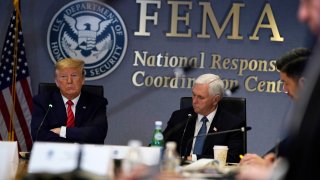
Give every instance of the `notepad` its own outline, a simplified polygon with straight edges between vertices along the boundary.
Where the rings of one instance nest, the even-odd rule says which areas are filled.
[[[188,165],[182,167],[182,170],[187,171],[197,171],[207,168],[214,168],[217,164],[218,166],[218,164],[217,160],[204,158],[202,159],[200,159]]]

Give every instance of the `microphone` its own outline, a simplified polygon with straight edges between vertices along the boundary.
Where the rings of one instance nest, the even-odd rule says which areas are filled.
[[[190,65],[189,63],[187,66],[179,67],[174,68],[174,69],[173,71],[176,78],[181,78],[185,77],[188,72],[192,70],[194,69],[192,68],[194,68],[192,64]]]
[[[233,95],[232,94],[238,90],[239,89],[239,85],[238,84],[234,86],[229,89],[226,89],[224,93],[225,95],[229,97]]]
[[[215,132],[211,133],[204,134],[200,134],[196,136],[194,136],[188,140],[186,144],[187,146],[185,148],[186,150],[184,154],[183,159],[187,160],[186,159],[187,155],[185,154],[187,154],[187,150],[190,143],[194,138],[206,136],[213,136],[222,134],[226,134],[236,132],[243,132],[243,133],[252,129],[252,128],[248,126],[246,127],[240,127],[242,128],[228,130]],[[245,148],[244,146],[246,145],[243,145],[244,149]]]
[[[182,152],[182,144],[185,134],[186,129],[188,125],[190,118],[191,120],[192,114],[189,113],[188,115],[187,122],[184,128],[182,136],[180,143],[180,148],[179,152],[180,156]]]
[[[45,120],[50,109],[53,107],[51,103],[50,105],[49,103],[48,108],[39,126],[37,130],[35,141],[37,141],[38,137],[38,134]]]

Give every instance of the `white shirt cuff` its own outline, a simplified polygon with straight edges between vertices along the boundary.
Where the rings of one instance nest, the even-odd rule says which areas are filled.
[[[66,126],[61,126],[60,132],[59,136],[65,138],[66,138]]]
[[[191,154],[192,161],[197,161],[197,155],[195,154]]]

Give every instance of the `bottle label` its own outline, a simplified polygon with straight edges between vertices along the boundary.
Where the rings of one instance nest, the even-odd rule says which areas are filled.
[[[156,135],[154,136],[156,140],[163,140],[164,139],[163,134],[159,133],[156,133],[158,134],[154,134]]]

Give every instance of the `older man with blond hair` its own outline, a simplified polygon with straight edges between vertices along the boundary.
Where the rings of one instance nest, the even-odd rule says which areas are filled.
[[[103,144],[107,134],[108,126],[106,112],[107,99],[81,90],[85,82],[84,67],[84,62],[80,60],[68,58],[57,62],[55,66],[55,82],[59,90],[51,92],[43,93],[36,95],[33,99],[33,105],[31,125],[31,130],[33,141],[73,142],[82,143]]]

